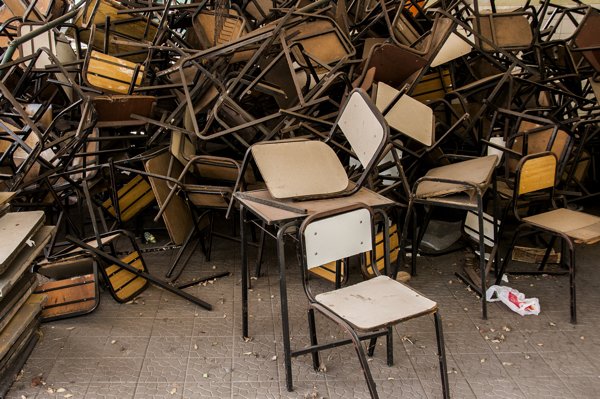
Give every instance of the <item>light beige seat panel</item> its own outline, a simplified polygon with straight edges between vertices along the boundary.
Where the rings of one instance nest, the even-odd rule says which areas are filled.
[[[407,95],[402,95],[385,115],[385,119],[389,126],[412,139],[428,147],[433,144],[434,136],[434,117],[432,109]],[[382,82],[378,82],[376,105],[379,110],[383,112],[391,103],[400,91]]]
[[[478,158],[443,166],[429,170],[426,175],[427,177],[445,179],[449,179],[467,182],[479,186],[487,185],[490,181],[492,173],[496,163],[497,158],[496,154]],[[473,190],[470,186],[458,183],[449,183],[429,181],[425,181],[418,186],[416,196],[420,198],[427,198],[436,196],[447,195],[469,190]]]
[[[363,330],[373,330],[437,310],[437,304],[409,287],[386,276],[379,276],[369,280],[333,291],[317,295],[316,300],[346,320],[358,329]]]
[[[600,217],[563,208],[528,217],[522,219],[526,222],[538,227],[565,234],[579,242],[590,244],[600,241]]]
[[[323,194],[331,194],[343,191],[348,187],[349,182],[346,173],[335,152],[325,143],[318,141],[307,141],[272,142],[252,146],[252,152],[254,159],[270,193],[275,198],[280,199]]]

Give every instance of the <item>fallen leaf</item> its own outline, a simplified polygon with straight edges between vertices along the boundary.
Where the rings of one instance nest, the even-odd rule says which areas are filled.
[[[37,376],[33,378],[32,377],[31,383],[31,387],[36,387],[43,384],[42,377],[43,376]]]

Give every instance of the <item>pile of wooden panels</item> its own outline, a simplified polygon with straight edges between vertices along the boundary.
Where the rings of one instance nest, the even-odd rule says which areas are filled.
[[[54,226],[44,226],[45,216],[43,211],[19,212],[5,212],[8,208],[6,201],[11,197],[10,193],[3,193],[1,206],[5,213],[0,218],[0,380],[0,398],[8,390],[13,380],[27,359],[38,339],[38,330],[40,323],[40,315],[46,299],[45,295],[33,294],[38,282],[37,276],[32,269],[33,264],[51,238],[55,230]]]

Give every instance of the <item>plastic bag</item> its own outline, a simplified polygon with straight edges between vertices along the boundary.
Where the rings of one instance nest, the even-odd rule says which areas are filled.
[[[523,316],[528,315],[538,315],[540,312],[539,298],[526,298],[524,294],[513,288],[505,286],[491,285],[486,292],[486,300],[489,302],[501,301],[509,307],[513,311]],[[496,294],[495,298],[492,297]]]

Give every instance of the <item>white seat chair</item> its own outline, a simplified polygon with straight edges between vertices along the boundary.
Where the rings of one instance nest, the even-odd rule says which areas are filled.
[[[310,287],[309,270],[330,262],[356,255],[361,255],[375,248],[375,238],[372,209],[363,204],[355,204],[332,211],[318,213],[307,217],[300,227],[300,239],[304,288],[309,300],[308,318],[310,330],[311,347],[292,352],[292,356],[311,353],[315,369],[319,369],[319,350],[338,345],[353,342],[372,398],[378,398],[375,382],[371,373],[361,340],[370,339],[369,356],[373,351],[376,337],[386,335],[387,341],[387,365],[393,365],[393,325],[418,317],[433,314],[435,322],[441,378],[444,398],[449,398],[449,393],[442,325],[437,303],[423,296],[411,288],[386,276],[380,275],[378,268],[372,268],[377,275],[372,279],[339,289],[314,295]],[[338,324],[350,334],[351,340],[318,345],[314,313],[315,309]],[[389,265],[389,249],[386,247],[385,262]],[[389,237],[385,234],[385,244],[389,246]],[[388,232],[387,217],[385,221],[384,231]]]

